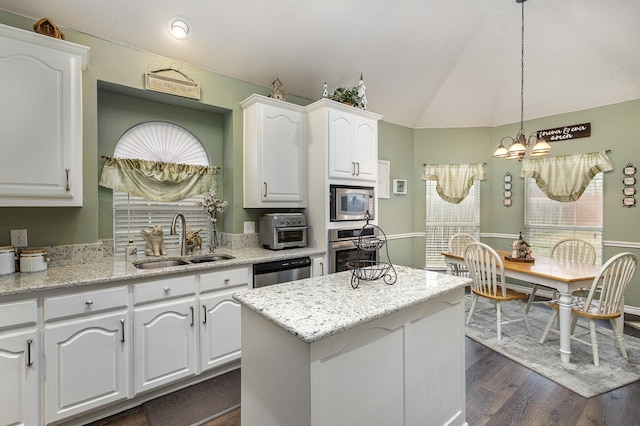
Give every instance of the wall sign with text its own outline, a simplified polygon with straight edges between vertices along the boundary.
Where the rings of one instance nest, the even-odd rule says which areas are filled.
[[[586,137],[590,137],[591,131],[591,123],[581,123],[583,124],[578,124],[555,128],[551,129],[541,130],[538,131],[538,137],[543,139],[547,142],[568,140]]]

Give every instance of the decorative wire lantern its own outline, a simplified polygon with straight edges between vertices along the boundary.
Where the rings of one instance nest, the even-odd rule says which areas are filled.
[[[369,224],[370,216],[367,212],[365,216],[366,224],[362,227],[359,238],[353,242],[357,249],[357,253],[356,260],[350,261],[346,263],[347,267],[352,270],[351,285],[355,290],[358,287],[361,280],[370,281],[378,280],[382,278],[386,284],[393,285],[397,279],[397,275],[395,269],[390,261],[388,250],[388,245],[386,245],[386,234],[377,225]],[[372,260],[363,254],[380,250],[384,245],[386,252],[386,258],[389,259],[389,263]],[[375,228],[382,234],[382,238],[378,237],[376,232],[368,232],[366,228]]]

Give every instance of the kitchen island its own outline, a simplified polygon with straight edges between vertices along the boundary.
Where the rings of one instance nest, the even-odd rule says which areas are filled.
[[[382,281],[362,281],[356,290],[350,286],[351,272],[344,272],[235,293],[234,298],[242,304],[242,422],[246,425],[300,426],[309,425],[465,425],[464,289],[471,279],[397,266],[397,283],[389,286]]]

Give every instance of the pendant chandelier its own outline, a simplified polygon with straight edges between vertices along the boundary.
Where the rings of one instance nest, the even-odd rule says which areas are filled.
[[[496,158],[515,159],[522,160],[527,153],[527,147],[534,146],[529,153],[529,157],[540,157],[546,155],[551,152],[551,148],[547,142],[543,139],[538,137],[537,132],[532,133],[528,138],[526,137],[523,124],[524,118],[524,2],[527,0],[516,0],[516,3],[521,3],[521,15],[522,19],[521,36],[521,104],[520,129],[514,138],[506,136],[501,139],[499,146],[492,156]],[[511,140],[508,150],[504,145],[505,140]]]

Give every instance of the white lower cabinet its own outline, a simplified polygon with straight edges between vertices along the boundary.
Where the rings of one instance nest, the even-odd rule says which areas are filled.
[[[122,287],[44,299],[46,379],[45,394],[45,419],[47,423],[58,421],[129,397],[129,361],[130,345],[127,329],[129,317],[127,288]]]
[[[196,278],[192,275],[179,277],[162,279],[134,285],[134,365],[134,390],[135,394],[153,389],[171,382],[197,374],[197,343]]]
[[[201,321],[200,328],[200,348],[201,370],[204,371],[241,358],[241,308],[239,303],[231,298],[234,293],[250,286],[251,269],[247,267],[240,268],[232,268],[200,275],[200,284]]]
[[[328,271],[325,267],[326,263],[324,256],[322,257],[312,257],[312,275],[313,277],[322,276],[328,273]]]
[[[459,289],[358,326],[310,343],[304,341],[247,307],[242,306],[242,376],[241,415],[243,424],[328,426],[339,425],[465,425],[464,290]]]
[[[42,318],[38,316],[38,298],[0,304],[0,426],[9,425],[76,424],[96,411],[131,399],[142,393],[165,386],[168,390],[178,380],[182,386],[205,371],[211,378],[219,366],[225,372],[239,362],[241,352],[240,305],[232,297],[233,293],[251,286],[251,265],[239,267],[223,268],[200,274],[195,273],[140,280],[97,290],[80,292],[60,292],[56,295],[42,297]]]
[[[36,355],[39,351],[39,334],[36,329],[36,314],[37,304],[34,300],[0,304],[0,423],[4,425],[36,425],[41,423],[39,415],[40,394],[39,375],[41,370],[40,363],[41,358]]]
[[[236,289],[223,292],[216,292],[211,295],[201,297],[202,310],[201,331],[201,367],[203,371],[240,358],[241,347],[240,338],[240,304],[231,297]]]

